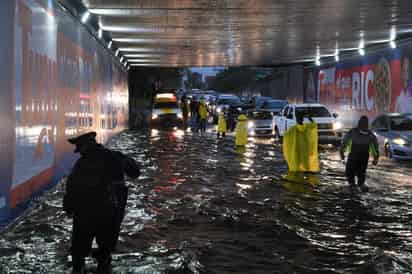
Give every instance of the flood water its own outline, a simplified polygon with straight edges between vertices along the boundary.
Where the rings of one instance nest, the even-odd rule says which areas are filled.
[[[344,177],[344,169],[335,148],[320,148],[321,173],[311,178],[309,183],[294,183],[283,179],[288,170],[281,153],[281,147],[269,139],[251,140],[245,151],[235,151],[233,137],[218,140],[210,131],[203,136],[189,132],[154,131],[140,132],[127,131],[110,141],[109,146],[133,157],[142,165],[142,176],[137,180],[128,182],[130,189],[127,211],[117,251],[113,256],[113,273],[361,273],[412,273],[412,164],[383,159],[377,167],[370,166],[367,183],[371,190],[367,193],[350,193]],[[71,223],[62,210],[63,182],[54,189],[26,215],[0,235],[0,273],[70,273],[70,259],[69,255]],[[91,258],[88,262],[89,274],[96,268],[95,262]]]

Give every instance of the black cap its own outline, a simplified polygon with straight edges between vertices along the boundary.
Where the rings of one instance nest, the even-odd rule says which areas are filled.
[[[89,132],[78,136],[73,138],[68,139],[68,142],[74,145],[78,146],[78,145],[94,143],[96,142],[95,138],[97,134],[97,133],[93,131],[94,132]],[[75,152],[78,152],[76,148]]]

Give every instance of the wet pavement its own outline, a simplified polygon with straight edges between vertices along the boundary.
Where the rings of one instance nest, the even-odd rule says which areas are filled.
[[[282,156],[280,146],[270,139],[252,139],[244,151],[235,150],[233,137],[218,140],[210,131],[203,136],[191,132],[153,131],[146,132],[126,132],[110,141],[109,146],[135,158],[142,165],[142,176],[137,180],[128,182],[130,193],[127,211],[117,252],[113,256],[113,273],[342,273],[412,273],[412,164],[383,159],[379,165],[369,169],[368,184],[371,190],[367,193],[350,193],[344,177],[343,168],[335,148],[320,148],[321,173],[309,179],[310,183],[294,183],[283,179],[288,170]],[[26,215],[0,235],[0,273],[69,273],[70,267],[69,246],[71,223],[62,210],[63,182],[55,188]],[[88,262],[90,273],[96,268],[95,262],[91,258]]]

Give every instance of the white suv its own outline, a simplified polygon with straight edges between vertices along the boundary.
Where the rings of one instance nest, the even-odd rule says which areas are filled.
[[[281,139],[286,131],[292,126],[296,125],[296,114],[300,112],[301,113],[305,114],[304,124],[310,121],[305,117],[311,116],[317,124],[318,130],[318,137],[319,143],[328,144],[333,144],[337,145],[340,144],[342,136],[342,123],[337,120],[337,114],[331,114],[329,110],[323,105],[319,104],[290,104],[285,106],[279,114],[275,118],[275,132],[278,138]]]

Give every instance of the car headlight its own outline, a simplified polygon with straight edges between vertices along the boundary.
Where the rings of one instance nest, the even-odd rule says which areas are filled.
[[[152,114],[152,119],[157,119],[158,117],[158,115],[156,114]]]
[[[178,113],[177,116],[178,118],[183,119],[183,114],[182,113]]]
[[[343,124],[340,122],[336,122],[334,123],[333,124],[333,130],[339,130],[343,128]]]
[[[251,121],[248,122],[248,127],[249,129],[254,127],[254,123]]]
[[[397,145],[403,146],[407,146],[408,145],[408,141],[402,138],[394,138],[392,142]]]

